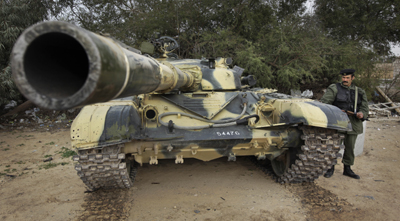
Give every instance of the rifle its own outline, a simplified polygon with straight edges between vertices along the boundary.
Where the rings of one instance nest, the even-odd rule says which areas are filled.
[[[349,116],[355,116],[356,114],[356,113],[351,111],[345,110],[341,110],[344,112]],[[359,120],[363,121],[369,121],[369,119],[364,117],[361,119]]]

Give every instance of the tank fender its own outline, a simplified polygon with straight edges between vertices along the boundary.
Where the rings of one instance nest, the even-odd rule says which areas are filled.
[[[74,121],[71,127],[71,138],[73,147],[83,149],[112,144],[113,143],[119,143],[126,142],[135,138],[139,138],[140,134],[141,118],[136,107],[133,105],[126,104],[124,105],[111,102],[100,104],[85,106],[81,111]]]
[[[282,102],[281,105],[280,123],[291,124],[303,123],[305,125],[326,128],[338,130],[343,131],[351,131],[352,129],[348,116],[338,108],[332,105],[326,104],[319,102],[310,100],[305,102]]]

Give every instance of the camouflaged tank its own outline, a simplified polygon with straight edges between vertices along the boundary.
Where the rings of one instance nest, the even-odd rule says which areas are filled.
[[[89,189],[106,188],[131,188],[138,166],[145,164],[155,164],[164,159],[174,159],[176,164],[183,164],[186,158],[195,158],[206,162],[221,157],[234,162],[238,156],[253,156],[261,162],[270,162],[279,182],[309,182],[316,179],[337,162],[343,136],[337,132],[351,129],[348,117],[336,107],[308,99],[295,98],[266,89],[250,89],[255,83],[253,76],[241,77],[243,69],[236,67],[231,69],[232,58],[205,59],[178,59],[172,52],[178,45],[172,38],[164,37],[153,41],[151,45],[142,45],[145,51],[154,47],[159,53],[157,59],[109,38],[63,22],[44,22],[28,28],[17,41],[12,51],[12,67],[14,79],[23,94],[39,106],[50,109],[61,110],[84,106],[71,127],[72,146],[79,154],[73,158],[78,162],[75,166],[79,176]]]

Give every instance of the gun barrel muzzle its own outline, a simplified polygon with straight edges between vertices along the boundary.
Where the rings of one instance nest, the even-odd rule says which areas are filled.
[[[24,96],[43,108],[60,110],[72,108],[89,104],[108,101],[117,98],[164,90],[171,90],[177,87],[185,86],[192,81],[191,77],[176,68],[171,68],[151,58],[126,49],[120,44],[110,38],[99,35],[66,22],[51,21],[37,24],[26,29],[18,39],[14,46],[11,57],[11,66],[15,83]]]

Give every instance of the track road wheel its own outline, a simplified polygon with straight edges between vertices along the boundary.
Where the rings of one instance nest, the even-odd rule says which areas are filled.
[[[271,161],[271,165],[276,176],[281,177],[287,172],[291,165],[295,162],[296,156],[295,150],[293,149],[289,149],[282,154]]]
[[[134,181],[137,173],[138,167],[138,163],[132,159],[129,159],[129,157],[126,161],[128,173],[129,174],[129,178],[132,183],[132,185]]]
[[[283,175],[285,175],[284,174],[290,166],[290,155],[289,151],[285,151],[285,152],[271,161],[271,163],[274,173],[279,177]]]

